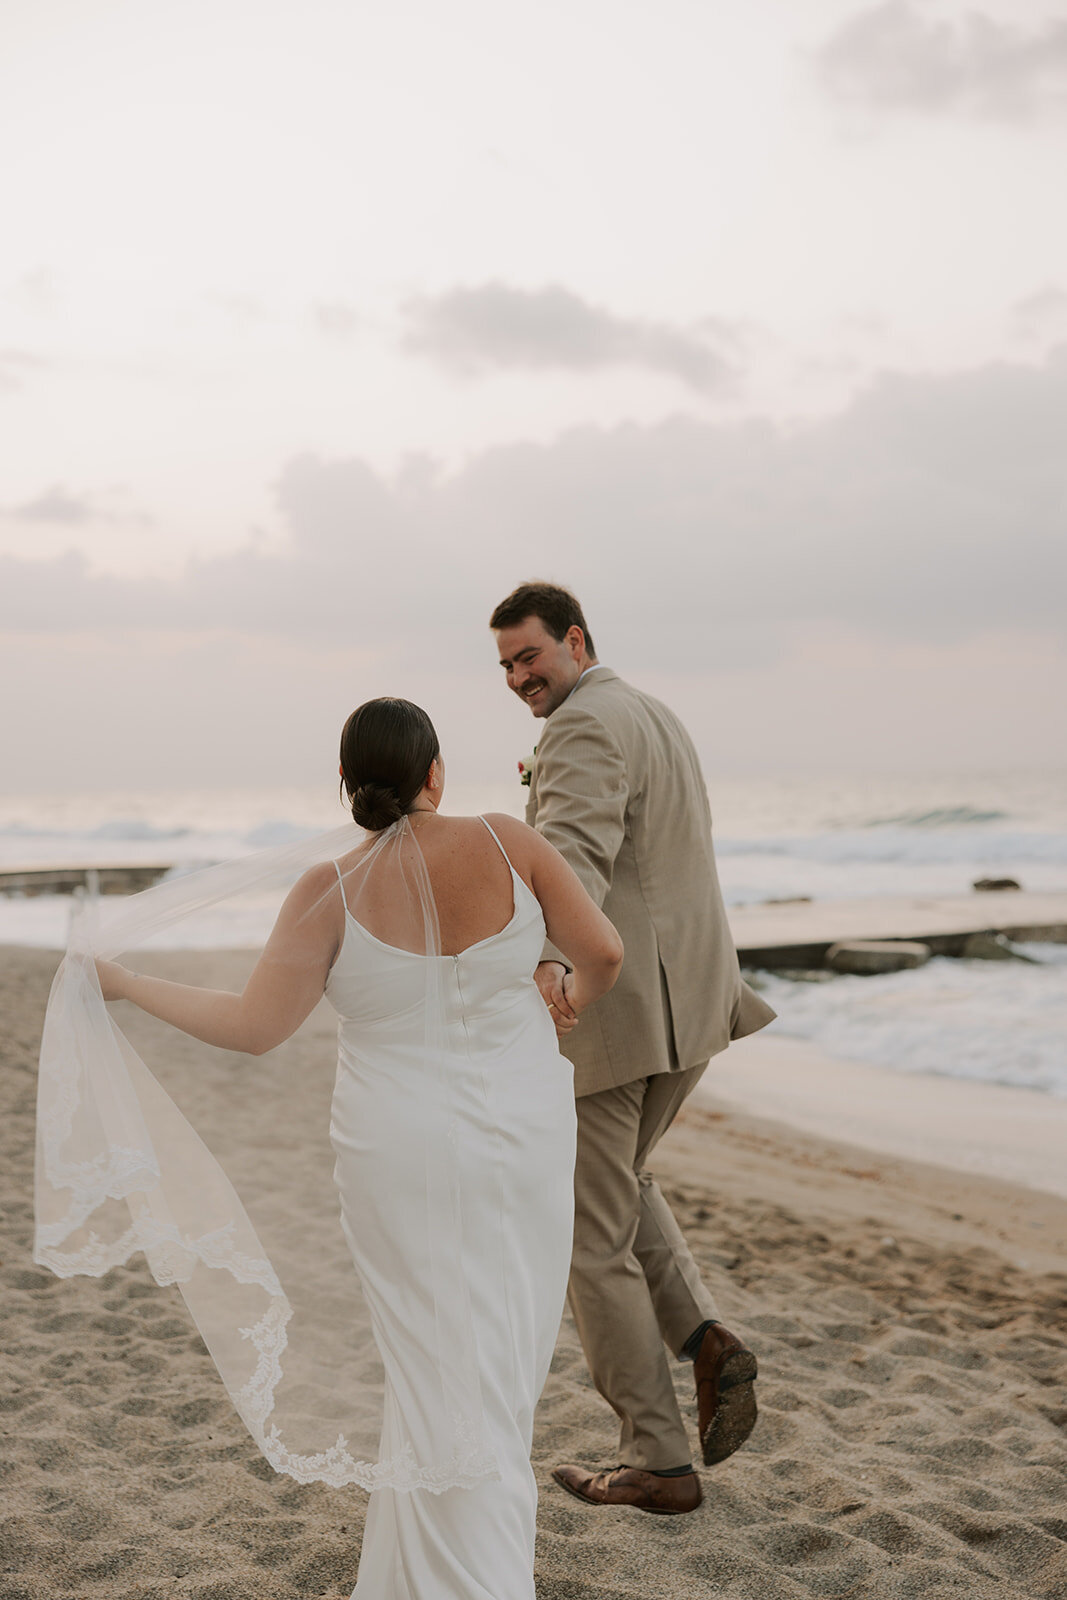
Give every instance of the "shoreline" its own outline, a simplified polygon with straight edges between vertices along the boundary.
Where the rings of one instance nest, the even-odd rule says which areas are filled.
[[[1017,1088],[961,1077],[900,1071],[830,1056],[815,1043],[775,1033],[771,1028],[736,1042],[711,1061],[693,1096],[697,1104],[724,1104],[806,1134],[927,1166],[946,1168],[991,1181],[1012,1183],[1067,1200],[1067,1100],[1036,1090]]]
[[[731,1181],[809,1216],[818,1215],[828,1229],[843,1221],[862,1220],[886,1231],[879,1243],[892,1247],[896,1235],[920,1237],[938,1249],[992,1251],[1017,1272],[1061,1277],[1067,1291],[1067,1197],[1016,1181],[874,1148],[830,1133],[801,1128],[778,1114],[778,1108],[754,1112],[706,1087],[707,1073],[667,1136],[676,1164],[682,1164],[691,1182],[701,1173],[712,1192],[716,1182],[715,1168],[708,1163],[708,1149],[714,1141],[717,1162],[727,1150]]]

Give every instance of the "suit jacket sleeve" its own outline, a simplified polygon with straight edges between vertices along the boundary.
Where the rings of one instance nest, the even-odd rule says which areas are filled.
[[[563,706],[552,716],[540,743],[537,759],[535,828],[562,853],[596,904],[602,907],[611,885],[615,861],[624,840],[629,793],[626,765],[621,751],[600,722],[577,707]],[[565,960],[552,943],[546,943],[542,960]]]

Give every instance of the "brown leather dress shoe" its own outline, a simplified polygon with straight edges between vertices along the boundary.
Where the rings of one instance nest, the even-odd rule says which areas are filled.
[[[698,1410],[698,1428],[704,1464],[710,1465],[720,1462],[735,1452],[751,1433],[758,1415],[753,1384],[757,1372],[756,1356],[721,1324],[715,1323],[706,1332],[694,1365]]]
[[[552,1472],[553,1479],[570,1494],[591,1504],[629,1506],[652,1514],[677,1515],[695,1511],[703,1499],[699,1478],[695,1472],[669,1477],[662,1477],[640,1469],[624,1466],[593,1473],[574,1465],[562,1465]]]

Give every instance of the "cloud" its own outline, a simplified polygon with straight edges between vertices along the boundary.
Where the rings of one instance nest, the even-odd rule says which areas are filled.
[[[97,513],[89,498],[72,494],[61,485],[54,485],[37,496],[11,509],[10,515],[21,520],[59,524],[79,524],[93,519]]]
[[[7,348],[0,350],[0,392],[13,392],[21,390],[24,386],[27,376],[37,373],[48,366],[48,362],[43,358],[23,349]]]
[[[887,0],[844,21],[817,51],[814,64],[818,78],[831,95],[844,104],[889,111],[958,112],[985,119],[1025,121],[1067,113],[1067,20],[1053,17],[1033,27],[998,21],[979,10],[955,21],[928,20],[909,0]]]
[[[272,321],[272,312],[265,302],[258,296],[243,291],[221,290],[204,292],[200,297],[202,304],[236,328],[249,328]]]
[[[1011,319],[1014,330],[1025,338],[1037,340],[1055,338],[1067,334],[1067,291],[1057,285],[1049,284],[1018,301],[1011,309]]]
[[[1064,662],[1062,509],[1067,500],[1061,417],[1067,412],[1067,349],[1036,365],[995,365],[945,377],[886,373],[840,415],[792,427],[680,417],[657,425],[575,429],[546,444],[517,443],[488,450],[453,475],[420,457],[386,477],[358,458],[294,457],[274,485],[284,542],[253,540],[227,555],[195,560],[169,579],[103,574],[81,553],[34,561],[0,555],[0,666],[26,687],[0,705],[5,771],[29,787],[62,781],[61,767],[97,784],[284,783],[329,779],[338,730],[353,705],[375,694],[405,694],[430,708],[461,781],[506,774],[531,741],[530,721],[500,684],[487,624],[492,606],[520,580],[538,576],[570,584],[581,597],[604,659],[676,707],[714,772],[1047,763]]]
[[[75,526],[102,521],[117,525],[148,527],[152,520],[147,514],[129,505],[126,490],[120,486],[109,488],[95,494],[77,493],[60,484],[54,484],[28,500],[0,510],[0,516],[6,521],[47,525],[54,527]]]
[[[360,320],[357,312],[351,306],[341,302],[316,302],[312,309],[313,318],[318,332],[326,338],[337,341],[347,340],[353,333]]]
[[[59,303],[60,295],[55,274],[48,266],[38,265],[23,274],[15,280],[9,291],[11,299],[22,308],[37,313],[48,314],[54,311]]]
[[[478,287],[453,289],[436,296],[412,299],[405,308],[404,347],[454,372],[472,377],[493,371],[551,369],[587,372],[626,364],[666,374],[701,392],[717,392],[732,387],[736,376],[732,364],[721,351],[727,332],[725,326],[706,324],[691,330],[657,322],[622,318],[557,285],[526,291],[499,282]]]
[[[618,640],[652,635],[662,670],[697,670],[775,656],[798,628],[845,627],[866,636],[943,645],[1005,628],[1055,635],[1062,631],[1065,566],[1062,514],[1067,492],[1061,421],[1067,410],[1067,351],[1058,351],[1043,366],[995,365],[949,376],[886,374],[838,416],[795,427],[677,418],[654,427],[578,428],[547,444],[518,443],[486,451],[452,477],[416,461],[388,479],[360,460],[301,456],[287,463],[275,491],[288,538],[283,547],[252,543],[228,555],[192,561],[178,580],[126,579],[95,574],[73,554],[53,562],[0,560],[0,625],[28,630],[103,629],[203,630],[364,649],[386,664],[419,661],[442,673],[485,655],[485,618],[502,593],[527,576],[569,581],[584,598],[598,640],[609,622]]]

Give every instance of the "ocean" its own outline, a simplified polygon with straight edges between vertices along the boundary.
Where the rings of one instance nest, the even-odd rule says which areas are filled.
[[[1027,890],[1067,891],[1067,772],[827,779],[711,778],[710,785],[720,877],[728,905],[805,895],[820,899],[860,896],[966,894],[977,877],[1013,877]],[[831,1053],[905,1072],[927,1072],[994,1082],[1067,1098],[1067,945],[1029,947],[1034,963],[934,960],[916,972],[808,983],[760,973],[757,982],[779,1013],[778,1031],[816,1042]],[[85,795],[0,795],[0,871],[34,865],[160,863],[181,871],[307,836],[345,821],[336,792],[296,789],[267,791],[203,790]],[[0,942],[62,948],[71,902],[59,896],[0,897]],[[218,908],[181,932],[182,945],[245,947],[263,942],[276,907],[269,903],[236,911]],[[516,784],[451,789],[445,807],[455,812],[495,810],[521,815],[525,792]]]

